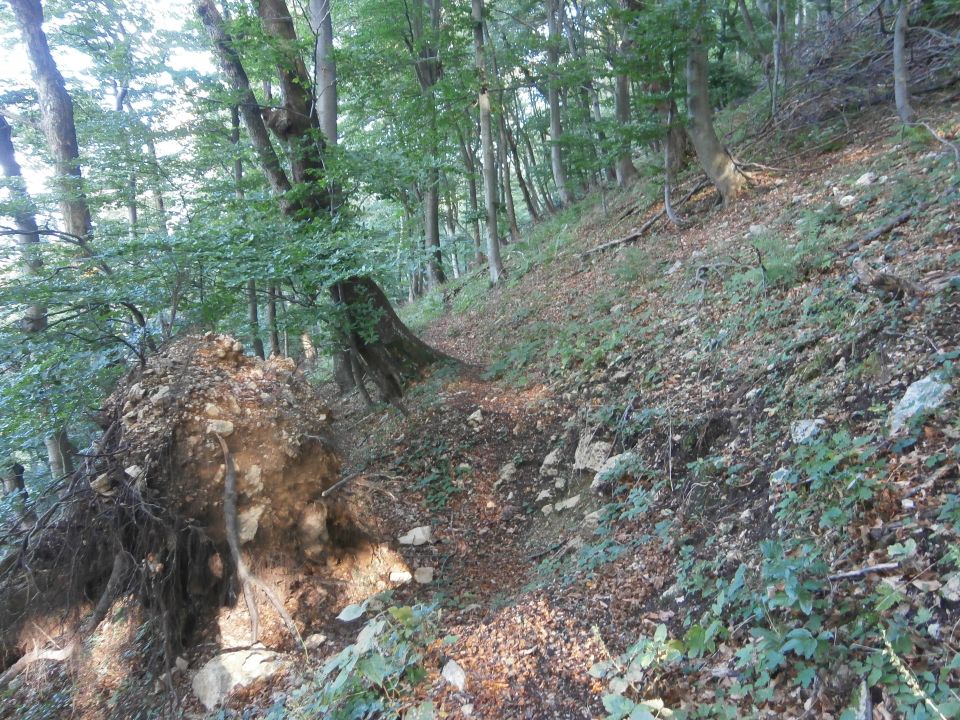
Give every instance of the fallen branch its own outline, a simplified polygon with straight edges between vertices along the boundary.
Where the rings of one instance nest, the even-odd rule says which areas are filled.
[[[73,640],[63,648],[55,650],[47,649],[37,649],[24,655],[0,675],[0,688],[4,688],[16,677],[30,665],[36,662],[44,660],[61,661],[68,659],[74,651],[76,646],[76,640]]]
[[[897,569],[901,566],[899,562],[889,562],[865,567],[828,576],[828,580],[833,581],[858,578],[868,574],[888,571]]]
[[[889,272],[874,270],[868,266],[866,262],[861,259],[853,261],[853,268],[857,275],[857,284],[875,289],[882,294],[891,295],[895,298],[900,298],[908,296],[922,297],[928,294],[927,289],[921,285],[912,281]]]

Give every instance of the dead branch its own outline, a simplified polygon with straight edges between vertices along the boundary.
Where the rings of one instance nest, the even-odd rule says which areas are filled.
[[[900,566],[899,562],[891,562],[889,563],[883,563],[871,566],[868,566],[828,576],[828,580],[833,581],[858,578],[868,574],[888,571],[898,569]]]
[[[909,296],[916,297],[922,297],[928,294],[927,288],[910,280],[886,271],[880,271],[870,268],[863,259],[858,258],[853,263],[853,268],[857,275],[857,285],[872,288],[884,295],[892,295],[895,299]]]
[[[63,648],[54,650],[50,649],[36,649],[24,655],[0,675],[0,688],[5,688],[9,683],[29,666],[34,663],[42,660],[61,661],[68,659],[73,653],[76,647],[76,639],[74,639]]]

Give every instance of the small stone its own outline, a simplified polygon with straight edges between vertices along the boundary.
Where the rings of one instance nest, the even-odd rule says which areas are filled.
[[[557,502],[554,506],[556,511],[559,512],[575,507],[580,502],[581,496],[578,494],[564,500]]]
[[[535,502],[539,502],[546,499],[550,499],[552,496],[552,492],[549,490],[542,490],[538,495],[535,500]]]
[[[189,662],[185,658],[181,656],[177,656],[175,659],[175,668],[181,672],[186,672],[189,668]]]
[[[804,444],[819,434],[820,430],[827,424],[823,419],[805,419],[797,421],[791,424],[791,439],[796,444]]]
[[[239,540],[241,544],[245,544],[253,540],[259,528],[259,520],[266,509],[264,505],[256,505],[238,513],[237,518]]]
[[[306,637],[304,641],[304,646],[308,651],[317,649],[325,643],[327,639],[325,635],[319,633],[315,633]]]
[[[472,467],[466,463],[462,463],[458,465],[457,470],[458,474],[464,474],[472,472]]]
[[[611,307],[609,311],[610,314],[621,314],[625,311],[625,306],[622,302]]]
[[[204,414],[209,418],[218,418],[221,416],[222,412],[221,408],[215,404],[211,403],[206,403],[204,407]]]
[[[540,472],[541,475],[552,475],[556,474],[556,469],[560,464],[562,453],[562,449],[558,447],[552,450],[544,459],[541,465]]]
[[[429,584],[433,582],[435,569],[432,567],[420,567],[415,570],[413,577],[418,584]]]
[[[553,512],[554,508],[552,504],[547,504],[541,508],[541,511],[544,516],[549,515]]]
[[[262,649],[249,649],[223,653],[213,658],[200,669],[193,678],[192,687],[195,694],[207,710],[211,710],[224,701],[235,687],[244,687],[260,679],[269,677],[277,673],[281,667],[281,656],[277,653]]]
[[[515,478],[517,470],[515,463],[511,461],[501,467],[498,476],[498,480],[494,483],[494,488],[498,488],[501,484],[510,482]]]
[[[585,433],[580,439],[575,453],[574,470],[588,470],[599,471],[603,464],[606,460],[612,448],[612,443],[604,441],[593,441],[592,437],[592,433]]]
[[[139,478],[143,473],[144,471],[142,467],[138,465],[132,465],[124,469],[125,474],[131,478],[135,480]]]
[[[639,459],[634,452],[628,452],[609,457],[599,469],[591,483],[591,490],[599,494],[604,494],[608,493],[629,474],[634,471],[639,463]]]
[[[555,480],[554,485],[555,489],[561,490],[565,488],[567,483],[566,479],[562,477],[559,477]]]
[[[402,570],[398,571],[392,571],[389,576],[390,583],[403,584],[409,583],[413,579],[413,575],[409,571]]]
[[[603,518],[603,510],[598,510],[585,514],[583,520],[583,527],[588,530],[594,530],[598,528]]]
[[[420,526],[414,528],[404,535],[398,537],[398,542],[403,545],[410,545],[417,546],[432,542],[432,530],[430,526]]]
[[[90,481],[90,486],[92,490],[101,495],[107,496],[112,495],[111,489],[113,488],[108,473],[104,473],[97,476],[94,480]]]
[[[682,268],[683,264],[681,260],[677,260],[666,270],[665,274],[668,276],[672,275],[679,271]]]
[[[164,401],[170,394],[170,387],[166,385],[159,387],[153,395],[151,395],[150,400],[151,404],[157,405]]]
[[[464,717],[468,717],[472,716],[474,710],[474,706],[472,703],[468,703],[461,706],[461,712]]]
[[[749,234],[754,237],[760,236],[766,234],[768,231],[768,226],[761,224],[751,224],[749,227]]]
[[[473,424],[480,424],[483,420],[483,415],[482,410],[478,408],[475,412],[468,416],[467,421]]]
[[[444,666],[441,673],[443,678],[451,685],[459,691],[463,691],[466,686],[466,675],[464,670],[455,660],[451,659]]]
[[[867,186],[872,184],[877,181],[877,174],[873,172],[866,172],[859,177],[855,182],[855,186]]]
[[[207,426],[208,433],[216,434],[226,438],[234,432],[234,426],[233,422],[226,420],[211,420]]]
[[[838,205],[843,208],[849,207],[855,204],[857,200],[857,197],[853,195],[843,195],[838,201]]]

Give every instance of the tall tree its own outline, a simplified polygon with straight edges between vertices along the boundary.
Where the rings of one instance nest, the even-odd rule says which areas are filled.
[[[559,65],[560,61],[559,44],[561,40],[559,15],[560,11],[560,0],[546,0],[548,32],[547,58],[549,78],[548,91],[551,163],[554,181],[562,204],[567,205],[572,202],[572,196],[569,190],[561,145],[561,138],[563,133],[561,118]]]

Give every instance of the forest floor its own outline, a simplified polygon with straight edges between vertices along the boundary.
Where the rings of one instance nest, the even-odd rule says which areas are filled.
[[[594,192],[579,204],[529,229],[522,243],[506,247],[507,282],[491,290],[481,269],[403,311],[424,339],[464,364],[440,366],[406,395],[407,415],[328,394],[345,460],[343,499],[365,509],[370,533],[406,563],[406,568],[366,565],[385,577],[355,578],[357,587],[386,590],[368,602],[355,593],[329,598],[344,615],[309,629],[326,637],[305,656],[290,646],[286,672],[234,695],[215,717],[368,717],[580,718],[713,717],[825,718],[950,717],[960,712],[960,436],[955,361],[960,355],[960,170],[951,148],[877,113],[819,129],[818,151],[793,154],[781,138],[769,137],[749,152],[774,167],[756,167],[748,194],[729,210],[716,205],[713,191],[701,190],[679,209],[687,227],[655,226],[648,234],[594,253],[604,243],[633,235],[660,207],[658,186],[642,181],[628,192]],[[916,381],[926,378],[943,393],[893,434],[890,413]],[[945,138],[960,136],[960,114],[955,96],[921,109]],[[145,717],[129,699],[164,691],[153,685],[88,717]],[[177,714],[206,717],[195,699],[186,699]],[[400,538],[429,527],[427,541],[408,545]],[[700,182],[692,173],[682,178],[677,198]],[[196,668],[210,649],[200,648],[186,660]],[[189,698],[188,672],[177,687]]]
[[[355,427],[348,466],[359,475],[383,537],[398,538],[419,525],[432,528],[431,543],[396,546],[411,568],[433,568],[432,582],[398,584],[389,605],[427,604],[434,609],[434,641],[425,647],[426,680],[409,693],[405,708],[429,698],[437,717],[526,718],[656,717],[678,709],[704,717],[837,717],[869,696],[873,717],[948,717],[956,697],[960,615],[955,585],[957,527],[951,514],[958,482],[958,419],[955,393],[902,440],[889,439],[888,415],[910,384],[936,370],[949,381],[960,335],[960,227],[953,153],[930,138],[897,132],[889,118],[873,115],[850,122],[837,146],[793,157],[788,169],[761,168],[747,197],[731,209],[715,208],[713,192],[704,189],[680,210],[691,226],[663,229],[597,254],[590,249],[629,234],[660,206],[636,192],[600,196],[534,230],[534,236],[508,251],[508,282],[490,291],[479,273],[406,310],[424,313],[422,336],[469,367],[441,369],[409,394],[407,418],[392,410],[369,415],[352,400],[340,405],[341,421]],[[872,608],[869,623],[906,626],[896,650],[908,670],[870,674],[871,662],[885,649],[846,603]],[[590,490],[597,465],[612,455],[631,465],[600,493]],[[927,110],[949,138],[960,134],[956,104]],[[452,658],[466,674],[463,689],[440,674]],[[920,207],[911,218],[872,239],[868,235],[905,211]],[[577,470],[581,452],[600,456]],[[829,645],[865,646],[831,655]]]

